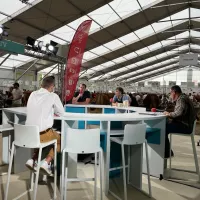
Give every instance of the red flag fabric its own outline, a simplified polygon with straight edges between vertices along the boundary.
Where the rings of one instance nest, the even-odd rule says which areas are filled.
[[[69,50],[66,64],[65,75],[64,79],[65,85],[64,91],[65,101],[68,101],[72,99],[73,98],[77,83],[79,78],[79,74],[81,69],[81,66],[83,55],[86,45],[88,37],[88,34],[91,26],[92,20],[87,20],[83,22],[82,22],[78,28],[76,32],[70,45],[70,49]]]

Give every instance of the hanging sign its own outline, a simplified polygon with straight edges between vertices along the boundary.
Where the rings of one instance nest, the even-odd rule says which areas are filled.
[[[198,54],[181,54],[179,57],[179,65],[182,66],[197,66],[198,64]]]

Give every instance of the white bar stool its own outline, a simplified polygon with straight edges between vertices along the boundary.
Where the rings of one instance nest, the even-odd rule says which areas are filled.
[[[43,148],[52,145],[54,145],[55,152],[56,152],[57,152],[57,140],[53,140],[49,142],[45,143],[40,143],[40,138],[39,127],[35,126],[31,126],[15,124],[14,127],[14,131],[15,139],[12,144],[11,156],[10,157],[8,173],[8,178],[7,183],[5,196],[4,200],[8,200],[8,193],[10,180],[13,158],[16,147],[28,148],[39,149],[38,162],[36,173],[36,177],[34,186],[33,190],[34,173],[35,172],[31,172],[31,179],[30,190],[22,194],[16,198],[14,199],[17,199],[25,195],[29,191],[33,191],[33,200],[36,200],[39,175],[40,165],[42,152]],[[57,171],[57,165],[56,167],[57,160],[57,154],[55,153],[54,155],[54,200],[56,199]]]
[[[115,142],[121,145],[122,157],[122,167],[112,168],[111,167],[110,171],[121,169],[123,169],[123,173],[124,193],[124,200],[127,200],[127,187],[126,172],[126,168],[128,168],[128,185],[130,182],[130,148],[132,145],[145,144],[146,154],[146,162],[147,168],[148,182],[149,192],[149,196],[152,197],[151,184],[150,177],[149,162],[148,151],[147,142],[145,138],[146,136],[146,124],[135,124],[137,125],[132,124],[128,124],[126,125],[125,126],[124,133],[124,137],[112,137],[110,138],[111,142]],[[128,166],[126,166],[125,159],[124,146],[127,145],[128,145]],[[115,198],[120,199],[122,199],[121,198],[109,190],[109,191]]]
[[[188,136],[186,137],[190,136],[191,137],[191,141],[193,150],[194,158],[196,170],[196,172],[198,176],[198,180],[200,183],[200,173],[198,160],[196,148],[195,143],[194,134],[195,136],[196,124],[196,119],[194,122],[193,129],[191,134],[182,134],[174,133],[170,133],[170,167],[169,165],[170,173],[170,177],[171,175],[171,163],[172,163],[171,159],[172,161],[171,157],[172,141],[172,135],[184,136]],[[185,171],[187,170],[183,170],[181,171]]]
[[[62,181],[61,196],[61,200],[65,199],[66,200],[67,192],[67,182],[73,182],[84,181],[82,182],[90,181],[94,181],[94,194],[95,200],[97,199],[97,153],[99,153],[99,158],[100,178],[100,186],[101,200],[102,200],[103,196],[102,183],[103,176],[102,178],[103,164],[103,152],[101,147],[100,146],[100,129],[90,129],[84,130],[67,128],[66,139],[65,143],[66,145],[62,153]],[[94,173],[95,177],[93,178],[68,178],[68,169],[65,165],[65,159],[66,153],[83,154],[90,154],[94,153],[95,154],[95,158]]]

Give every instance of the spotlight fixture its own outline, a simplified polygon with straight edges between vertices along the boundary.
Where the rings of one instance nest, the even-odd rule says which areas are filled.
[[[0,34],[4,33],[3,32],[3,28],[1,26],[0,28]]]
[[[54,41],[50,41],[50,43],[48,47],[48,49],[52,54],[56,55],[58,51],[59,48],[57,47],[58,43]]]
[[[5,26],[0,24],[0,39],[3,39],[4,36],[8,36],[8,32],[5,30],[10,28],[5,27]]]
[[[28,4],[28,1],[30,0],[18,0],[21,1],[23,3]]]
[[[50,45],[48,45],[48,50],[51,52],[55,51],[54,50],[54,46]]]
[[[37,48],[38,48],[39,41],[36,40],[34,43],[34,47]]]
[[[27,45],[32,46],[30,47],[34,47],[36,40],[35,39],[28,36],[26,39],[27,41]]]
[[[43,46],[43,44],[45,42],[40,41],[38,42],[38,46],[41,50]]]
[[[47,51],[47,47],[46,46],[42,46],[41,49],[42,52],[46,52]]]

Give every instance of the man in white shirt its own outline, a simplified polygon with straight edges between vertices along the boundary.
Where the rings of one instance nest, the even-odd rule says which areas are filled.
[[[60,116],[64,114],[64,109],[60,99],[58,95],[53,92],[54,91],[55,83],[55,79],[52,75],[48,77],[44,78],[42,84],[41,89],[37,90],[39,91],[32,92],[29,98],[27,105],[27,116],[26,125],[35,125],[39,127],[40,133],[40,141],[43,142],[48,142],[55,139],[57,140],[57,152],[60,152],[60,135],[52,129],[53,124],[54,120],[54,114],[58,115]],[[40,170],[45,174],[50,175],[51,173],[51,162],[54,157],[54,148],[51,148],[51,149],[45,160],[41,163]],[[34,170],[37,165],[38,151],[37,149],[34,154],[32,159],[28,160],[26,164],[26,165],[29,169]]]
[[[19,88],[19,84],[17,83],[15,83],[13,84],[14,88],[12,92],[12,107],[20,107],[22,104],[22,97],[23,93],[21,89]]]

